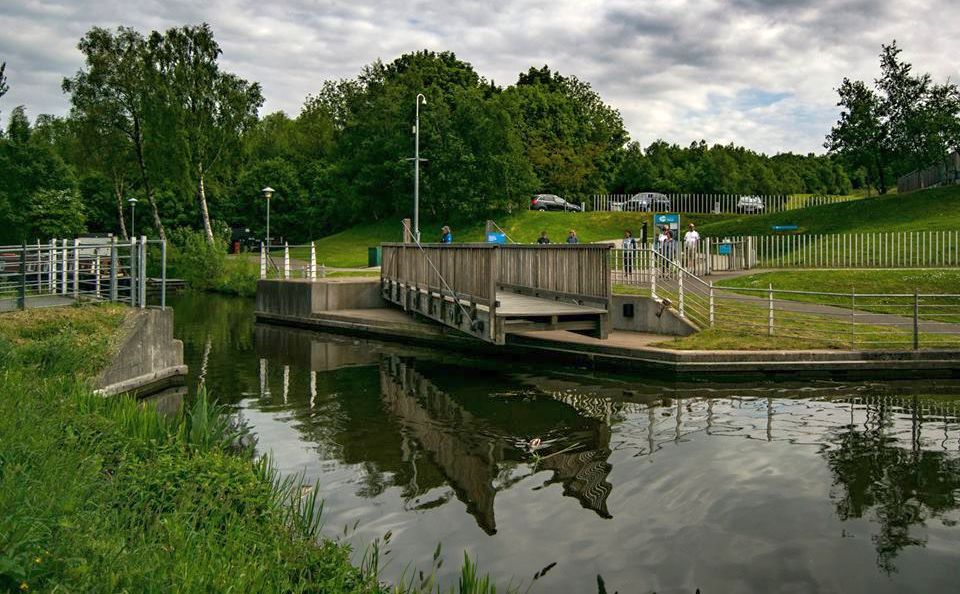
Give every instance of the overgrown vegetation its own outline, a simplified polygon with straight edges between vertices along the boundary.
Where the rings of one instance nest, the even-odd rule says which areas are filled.
[[[322,506],[314,488],[276,475],[267,459],[253,460],[237,426],[202,394],[175,417],[166,417],[132,399],[95,397],[86,383],[104,362],[127,312],[118,306],[87,306],[79,308],[11,313],[0,317],[0,591],[131,592],[396,592],[378,581],[379,564],[370,561],[361,568],[351,565],[348,547],[319,536]],[[468,584],[460,592],[494,592],[469,562],[463,571]],[[433,590],[430,575],[411,583],[404,591]]]
[[[191,289],[211,291],[240,296],[254,296],[256,291],[256,283],[259,277],[258,264],[249,258],[233,258],[227,256],[227,242],[220,233],[216,235],[212,243],[207,240],[203,231],[196,231],[185,228],[179,228],[170,233],[170,241],[168,245],[168,277],[181,278],[187,281]]]

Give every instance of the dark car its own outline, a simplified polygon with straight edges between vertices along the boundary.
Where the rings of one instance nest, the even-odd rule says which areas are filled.
[[[669,197],[662,193],[650,192],[641,192],[634,195],[624,201],[617,203],[611,203],[610,208],[612,211],[649,212],[666,212],[671,210],[672,205]]]
[[[569,202],[558,196],[550,194],[537,194],[531,200],[530,210],[546,211],[550,210],[582,212],[582,206]]]

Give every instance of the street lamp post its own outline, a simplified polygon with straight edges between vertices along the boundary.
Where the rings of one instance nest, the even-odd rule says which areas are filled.
[[[422,94],[418,94],[416,98],[416,111],[414,133],[415,131],[415,155],[414,160],[415,166],[414,209],[414,236],[417,243],[420,242],[419,213],[419,170],[420,166],[419,147],[419,108],[421,104],[426,105],[426,97]]]
[[[266,246],[267,252],[269,255],[270,243],[270,200],[275,190],[268,186],[261,190],[267,204],[266,213]]]
[[[130,204],[131,210],[131,237],[136,238],[135,227],[135,207],[138,200],[134,197],[128,198],[128,203]]]

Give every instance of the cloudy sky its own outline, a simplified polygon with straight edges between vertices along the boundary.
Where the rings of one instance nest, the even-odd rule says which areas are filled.
[[[465,0],[406,1],[362,0],[190,0],[0,0],[0,61],[6,61],[10,91],[0,102],[4,117],[14,105],[26,104],[30,113],[65,113],[68,103],[60,91],[60,80],[82,66],[76,43],[90,26],[130,25],[144,31],[206,21],[211,24],[224,51],[223,67],[263,84],[267,111],[283,110],[294,116],[303,100],[326,79],[355,76],[363,65],[418,49],[451,50],[502,86],[514,82],[519,71],[544,64],[592,83],[606,101],[620,110],[632,137],[646,144],[658,138],[683,144],[703,137],[712,142],[733,142],[763,151],[822,151],[823,137],[837,116],[834,89],[844,76],[872,80],[877,74],[880,45],[896,37],[908,61],[942,79],[960,80],[958,0],[547,0],[474,2]]]

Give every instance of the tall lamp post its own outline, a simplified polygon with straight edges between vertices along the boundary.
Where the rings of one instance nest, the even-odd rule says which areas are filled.
[[[419,170],[420,166],[419,147],[419,108],[421,104],[426,105],[426,97],[422,94],[416,95],[416,111],[414,131],[415,133],[415,155],[414,160],[415,166],[414,209],[414,236],[417,243],[420,242],[419,213]]]
[[[266,246],[267,252],[269,255],[270,243],[270,200],[275,190],[268,186],[261,190],[263,195],[266,200],[267,207],[266,208]]]
[[[135,228],[135,207],[138,200],[134,197],[127,199],[131,209],[131,237],[134,238],[136,237]]]

